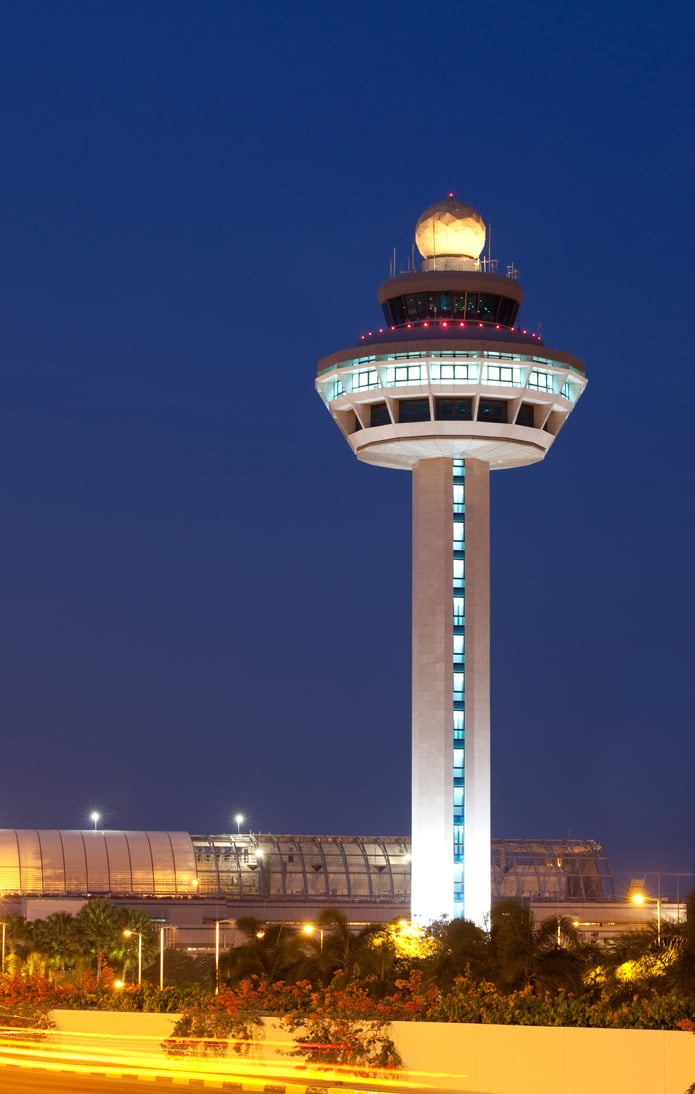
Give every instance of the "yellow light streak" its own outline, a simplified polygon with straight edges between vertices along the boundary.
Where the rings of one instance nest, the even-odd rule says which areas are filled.
[[[308,1086],[319,1083],[326,1088],[326,1094],[346,1094],[346,1086],[355,1091],[413,1091],[446,1086],[448,1080],[462,1076],[443,1072],[420,1072],[349,1066],[308,1064],[302,1061],[238,1058],[231,1047],[231,1055],[220,1057],[168,1057],[162,1052],[162,1036],[133,1035],[126,1038],[118,1034],[91,1034],[52,1030],[34,1030],[0,1027],[0,1065],[9,1063],[24,1068],[40,1068],[52,1071],[70,1070],[79,1073],[94,1073],[95,1069],[106,1076],[115,1075],[154,1079],[158,1076],[184,1080],[191,1078],[216,1082],[238,1078],[249,1092],[261,1090],[271,1081],[283,1084],[286,1094],[305,1094]],[[287,1050],[287,1041],[260,1040],[248,1042],[251,1051]],[[181,1040],[209,1042],[209,1038]]]

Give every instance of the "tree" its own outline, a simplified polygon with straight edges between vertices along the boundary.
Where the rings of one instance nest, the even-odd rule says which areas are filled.
[[[219,967],[220,979],[226,983],[235,986],[245,979],[254,976],[269,985],[281,980],[291,984],[300,978],[300,969],[306,965],[306,959],[299,942],[298,932],[285,924],[277,923],[264,925],[253,917],[241,917],[236,922],[237,928],[247,939],[246,943],[231,948],[227,954],[220,958]]]
[[[149,968],[159,957],[159,937],[152,919],[145,913],[138,909],[124,909],[125,914],[119,940],[121,944],[119,955],[123,961],[123,979],[127,980],[128,969],[137,969],[140,944],[139,934],[142,940],[142,970]],[[124,930],[132,931],[130,938],[126,938]]]
[[[490,943],[488,934],[474,922],[464,919],[456,918],[452,920],[445,919],[438,921],[429,927],[429,933],[437,943],[434,953],[425,961],[425,972],[428,979],[433,979],[442,988],[449,987],[456,977],[466,975],[476,982],[482,979],[488,979],[492,976]]]
[[[66,972],[66,967],[71,964],[80,953],[80,936],[78,924],[74,916],[64,912],[59,912],[51,915],[45,920],[38,920],[33,923],[32,938],[33,948],[48,957],[51,965],[62,973]]]
[[[109,900],[100,899],[87,902],[75,916],[82,951],[90,953],[95,957],[96,963],[97,978],[100,977],[103,964],[108,960],[118,959],[123,953],[123,943],[122,932],[127,923],[128,910],[115,907]]]
[[[491,928],[490,939],[492,963],[495,981],[502,990],[517,990],[529,984],[533,965],[534,945],[532,919],[530,911],[515,900],[505,900],[493,907],[491,917]]]

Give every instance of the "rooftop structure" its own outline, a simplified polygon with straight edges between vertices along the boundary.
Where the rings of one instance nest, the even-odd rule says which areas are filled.
[[[182,832],[88,830],[0,830],[0,901],[3,915],[18,913],[30,920],[44,919],[56,912],[75,913],[86,900],[107,898],[117,904],[140,909],[159,924],[174,928],[167,944],[194,952],[211,952],[215,945],[215,924],[223,924],[222,946],[244,941],[233,923],[241,916],[297,925],[316,920],[324,908],[338,908],[355,930],[369,923],[384,923],[407,916],[410,900],[409,838],[229,833],[194,835]],[[654,899],[640,908],[630,901],[628,892],[617,892],[604,849],[595,841],[518,839],[492,841],[492,900],[517,899],[530,908],[536,921],[557,915],[570,916],[587,939],[607,938],[656,919],[683,919],[685,912],[678,891],[664,893],[660,908]]]
[[[269,906],[293,903],[399,905],[401,913],[410,901],[410,840],[406,837],[311,836],[231,833],[194,836],[184,832],[89,830],[0,830],[0,890],[5,900],[12,897],[161,898],[182,900],[220,898],[242,904],[263,901]],[[494,840],[492,847],[493,893],[496,899],[610,901],[613,897],[613,881],[604,850],[594,841],[564,840]]]

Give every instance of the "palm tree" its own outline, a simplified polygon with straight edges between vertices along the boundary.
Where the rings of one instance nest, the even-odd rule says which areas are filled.
[[[75,916],[82,950],[95,955],[97,978],[101,976],[101,971],[107,957],[112,959],[122,954],[123,948],[122,932],[126,924],[128,912],[116,907],[108,900],[99,899],[87,902]]]
[[[141,936],[142,969],[146,969],[155,961],[159,953],[159,940],[155,926],[151,918],[141,910],[129,908],[124,910],[124,920],[120,933],[120,948],[117,955],[123,959],[123,979],[126,979],[128,969],[137,965]],[[132,933],[128,939],[125,933],[126,929]]]
[[[500,988],[507,991],[515,990],[526,987],[529,983],[533,964],[534,944],[532,919],[530,911],[518,902],[510,899],[502,901],[493,907],[491,917],[490,948],[495,981]]]
[[[33,945],[37,951],[48,956],[52,965],[61,972],[65,972],[67,963],[76,957],[80,951],[80,941],[78,923],[73,915],[63,912],[59,912],[48,916],[46,920],[38,920],[33,925]]]
[[[475,981],[492,977],[490,941],[487,933],[471,920],[457,919],[439,921],[431,925],[427,932],[438,942],[435,953],[424,961],[425,974],[441,987],[449,987],[457,976],[468,975]]]
[[[242,917],[236,920],[237,930],[246,936],[247,941],[240,946],[233,946],[225,956],[220,959],[219,969],[221,979],[233,986],[237,985],[243,979],[256,976],[269,985],[281,980],[291,984],[300,978],[299,970],[305,963],[297,930],[282,923],[265,924],[253,917]]]

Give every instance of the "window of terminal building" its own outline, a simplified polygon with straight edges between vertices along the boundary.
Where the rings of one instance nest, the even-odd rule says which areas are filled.
[[[496,294],[481,293],[479,301],[479,310],[478,314],[480,320],[491,323],[495,322],[499,298]]]
[[[498,316],[498,322],[505,326],[512,326],[514,322],[518,308],[517,302],[509,298],[501,297]]]
[[[528,383],[529,388],[541,391],[553,392],[553,375],[542,370],[534,369],[531,372]]]
[[[486,368],[487,382],[491,384],[497,384],[509,386],[520,386],[521,382],[521,372],[519,366],[513,366],[493,364],[488,364]]]
[[[383,403],[372,404],[370,410],[370,423],[371,427],[377,427],[391,424],[391,419],[387,405],[384,401]]]
[[[481,399],[479,403],[478,416],[478,421],[486,421],[503,424],[507,422],[507,403],[503,400],[499,400]]]
[[[473,402],[472,398],[449,399],[441,398],[435,398],[435,419],[445,421],[471,421],[473,418]]]
[[[451,294],[448,292],[432,292],[427,294],[427,304],[428,316],[432,318],[449,318],[451,315]]]
[[[427,307],[425,294],[420,293],[414,294],[407,294],[405,300],[407,315],[409,320],[423,320],[427,318]]]
[[[430,414],[429,401],[426,397],[419,399],[415,399],[401,400],[398,405],[399,409],[398,417],[399,423],[406,423],[430,421]]]
[[[517,414],[516,424],[519,425],[533,428],[534,424],[534,408],[532,404],[522,403]]]

